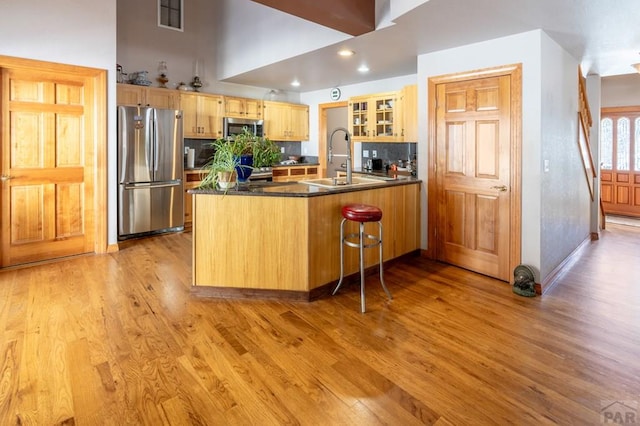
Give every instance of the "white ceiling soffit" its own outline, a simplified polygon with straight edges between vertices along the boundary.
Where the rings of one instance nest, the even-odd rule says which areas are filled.
[[[246,0],[224,0],[225,3],[238,3],[235,18],[247,23],[247,8],[252,14],[248,19],[259,19],[257,24],[247,24],[253,31],[246,38],[231,35],[232,44],[223,37],[225,49],[218,63],[225,60],[222,80],[236,83],[291,91],[289,84],[295,78],[302,83],[298,90],[302,92],[416,73],[418,55],[538,29],[543,30],[581,63],[584,72],[607,76],[633,73],[632,63],[640,63],[640,32],[636,29],[640,19],[640,5],[638,0],[502,0],[377,0],[377,30],[360,36],[352,37]],[[342,46],[354,50],[357,54],[346,60],[335,55]],[[371,68],[369,74],[360,74],[356,70],[361,63]],[[237,23],[227,27],[228,31],[239,31]],[[249,5],[266,10],[250,10]]]

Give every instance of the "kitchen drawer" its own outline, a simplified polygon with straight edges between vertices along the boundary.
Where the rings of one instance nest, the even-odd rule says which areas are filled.
[[[304,166],[306,165],[298,165],[296,166],[273,168],[273,182],[296,181],[310,179],[318,177],[318,166],[316,165]]]

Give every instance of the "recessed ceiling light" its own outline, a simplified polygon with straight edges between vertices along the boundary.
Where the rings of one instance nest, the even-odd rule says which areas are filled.
[[[369,72],[369,70],[368,66],[364,65],[361,65],[358,69],[358,70],[360,73],[364,73]]]
[[[294,87],[299,87],[301,83],[296,79],[297,80],[292,81],[291,85]]]
[[[347,49],[343,49],[339,51],[338,50],[338,55],[342,56],[343,57],[349,57],[354,55],[355,53],[354,51]]]

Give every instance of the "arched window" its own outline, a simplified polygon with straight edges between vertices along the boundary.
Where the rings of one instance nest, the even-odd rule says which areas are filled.
[[[630,120],[626,117],[622,117],[618,119],[617,126],[616,157],[616,170],[622,171],[626,171],[630,170],[630,157],[629,159],[630,151]]]
[[[613,120],[610,118],[604,118],[601,122],[601,149],[600,153],[601,161],[601,168],[605,170],[611,170],[613,167]]]

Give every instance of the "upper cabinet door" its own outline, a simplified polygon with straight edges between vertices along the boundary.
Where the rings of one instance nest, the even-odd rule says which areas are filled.
[[[184,136],[188,138],[203,139],[216,139],[222,137],[222,125],[224,109],[222,96],[197,93],[184,93],[180,95],[180,107],[183,112],[183,118]]]
[[[403,116],[402,113],[403,101],[402,92],[393,92],[363,96],[353,97],[349,99],[349,129],[352,135],[353,140],[363,142],[404,142]]]
[[[279,141],[304,141],[309,139],[309,110],[307,105],[293,104],[280,102],[264,101],[265,136],[272,140]]]
[[[262,101],[256,99],[252,99],[232,97],[224,97],[225,111],[225,116],[228,117],[239,118],[258,119],[262,119]]]

